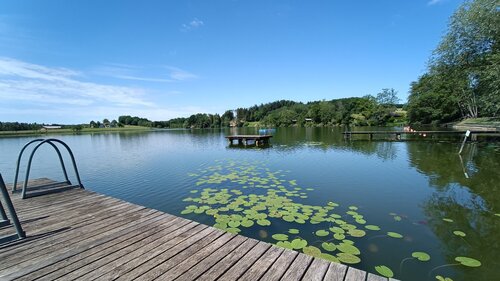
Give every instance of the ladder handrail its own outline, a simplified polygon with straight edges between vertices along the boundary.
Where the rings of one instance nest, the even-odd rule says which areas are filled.
[[[19,172],[19,168],[22,156],[26,148],[31,144],[37,142],[41,142],[35,146],[32,151],[29,158],[22,190],[22,194],[21,198],[26,198],[26,194],[29,178],[32,161],[35,154],[39,147],[47,143],[53,147],[56,151],[59,157],[59,158],[67,184],[71,184],[68,177],[62,156],[59,149],[53,142],[59,143],[65,147],[72,161],[73,166],[76,177],[78,182],[78,186],[83,189],[85,188],[81,182],[80,177],[74,156],[72,151],[66,143],[58,139],[51,138],[49,139],[36,139],[26,144],[22,149],[18,157],[14,185],[12,189],[13,192],[16,191],[17,183]]]
[[[46,139],[36,139],[31,141],[24,145],[19,154],[18,157],[16,164],[16,169],[14,183],[12,189],[12,193],[16,192],[17,190],[17,185],[19,173],[19,170],[22,156],[27,147],[33,143],[38,142],[42,142]],[[65,178],[66,181],[69,185],[70,183],[65,166],[61,153],[57,146],[51,142],[48,142],[55,150],[57,152],[62,168]]]
[[[26,237],[26,234],[22,228],[16,212],[13,205],[9,195],[4,181],[1,174],[0,175],[0,192],[2,197],[4,197],[4,203],[6,204],[8,212],[9,212],[11,221],[15,228],[17,233],[18,239],[22,239]],[[0,203],[0,207],[2,210],[3,214],[5,214],[5,211],[3,211],[3,208]],[[0,237],[1,238],[8,238],[10,237]]]

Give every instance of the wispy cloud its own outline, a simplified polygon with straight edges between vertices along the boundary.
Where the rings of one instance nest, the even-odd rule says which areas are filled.
[[[145,69],[142,67],[120,64],[108,64],[95,68],[92,73],[103,76],[106,76],[119,79],[149,82],[166,83],[180,81],[190,80],[198,78],[198,76],[194,74],[176,67],[171,66],[161,67],[149,67],[149,69]],[[143,74],[146,72],[153,72],[157,75],[153,77]]]
[[[186,24],[182,24],[181,29],[181,31],[188,31],[202,27],[204,24],[204,22],[203,21],[196,18],[193,19],[193,20]]]
[[[151,77],[138,74],[142,71],[142,68],[134,66],[122,64],[106,64],[93,69],[92,73],[97,75],[106,76],[119,79],[139,81],[163,83],[174,82],[174,80],[162,77]]]
[[[186,107],[171,104],[166,107],[161,98],[166,95],[179,95],[179,91],[165,89],[161,90],[105,84],[88,81],[89,77],[86,73],[66,68],[56,67],[49,67],[9,58],[0,57],[0,98],[2,102],[0,106],[0,121],[40,122],[55,123],[74,123],[105,118],[116,118],[120,115],[135,115],[144,117],[154,120],[167,120],[171,118],[183,116],[205,111],[200,108]],[[181,69],[169,66],[161,68],[169,81],[181,81],[198,77],[197,76]],[[124,69],[141,69],[138,67],[116,64],[112,67]],[[122,79],[132,79],[149,80],[157,78],[132,77],[125,77]]]
[[[446,0],[431,0],[426,4],[429,6],[435,5],[441,3],[445,1]]]
[[[47,67],[8,58],[0,58],[0,97],[4,100],[20,100],[34,102],[42,104],[72,104],[87,105],[103,103],[126,106],[131,105],[151,106],[154,104],[143,99],[144,90],[135,88],[94,83],[82,81],[81,73],[76,71],[64,68]]]
[[[168,66],[165,67],[170,71],[169,76],[172,80],[178,81],[182,81],[195,79],[199,77],[198,76],[194,74],[176,67]]]

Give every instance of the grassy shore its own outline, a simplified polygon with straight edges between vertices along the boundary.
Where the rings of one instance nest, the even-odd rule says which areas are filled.
[[[497,129],[495,130],[500,130],[500,118],[497,118],[485,117],[483,118],[473,118],[464,120],[452,126],[457,129],[478,130],[476,129],[492,130]]]
[[[149,127],[135,126],[130,126],[128,125],[123,127],[109,128],[83,128],[79,131],[75,131],[72,129],[51,129],[46,131],[36,130],[12,131],[0,131],[0,136],[18,136],[35,135],[58,134],[63,134],[86,133],[90,133],[113,132],[119,132],[142,131],[150,131],[154,129]]]

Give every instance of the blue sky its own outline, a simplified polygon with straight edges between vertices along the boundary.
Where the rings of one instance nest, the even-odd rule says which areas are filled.
[[[402,100],[406,100],[409,84],[425,71],[428,59],[445,31],[449,17],[462,1],[458,0],[273,1],[269,0],[235,1],[159,1],[44,0],[1,0],[0,5],[0,121],[44,122],[49,123],[86,123],[92,120],[115,119],[120,115],[136,115],[154,120],[166,120],[176,117],[186,117],[194,113],[222,113],[226,110],[283,99],[308,101],[375,94],[383,88],[396,88]]]

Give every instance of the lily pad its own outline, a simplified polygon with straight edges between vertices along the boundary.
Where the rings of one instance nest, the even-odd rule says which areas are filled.
[[[425,262],[430,260],[430,256],[426,253],[424,252],[413,252],[412,254],[412,258],[413,257],[419,260],[420,261],[421,261]]]
[[[452,219],[446,218],[441,219],[446,222],[450,222],[450,223],[454,222]]]
[[[337,258],[338,258],[340,262],[347,264],[356,264],[360,262],[361,260],[360,258],[354,255],[346,253],[339,253],[338,255],[337,253]]]
[[[192,209],[189,209],[181,211],[180,215],[181,213],[183,215],[192,213],[194,211]]]
[[[440,281],[452,281],[454,280],[448,277],[444,277],[439,275],[438,274],[435,278]]]
[[[329,233],[328,231],[324,230],[319,230],[315,232],[316,236],[321,237],[327,236]]]
[[[280,241],[276,243],[277,246],[288,249],[293,250],[292,244],[290,242],[286,241]]]
[[[400,221],[403,219],[399,216],[395,216],[393,217],[395,221]]]
[[[302,250],[305,254],[310,255],[316,257],[321,255],[321,250],[319,248],[312,246],[306,246],[308,247],[304,247]]]
[[[291,234],[299,234],[299,230],[297,229],[292,229],[294,228],[288,230],[290,231],[287,231]]]
[[[226,231],[230,233],[235,234],[239,233],[241,230],[238,228],[227,228]]]
[[[298,238],[293,240],[292,239],[291,244],[292,248],[296,250],[301,249],[307,246],[308,242],[307,241],[303,239]]]
[[[276,234],[272,235],[272,238],[279,241],[284,241],[288,240],[288,235],[284,234]]]
[[[400,234],[395,232],[387,232],[387,235],[393,238],[402,238],[404,237]]]
[[[392,278],[394,275],[393,271],[389,268],[387,266],[381,265],[379,266],[375,266],[375,270],[381,275],[388,278]]]
[[[366,225],[365,228],[369,230],[377,231],[380,230],[380,227],[375,225]]]
[[[232,228],[236,228],[240,226],[242,224],[238,221],[230,221],[229,223],[228,221],[228,226],[230,226]]]
[[[466,235],[464,232],[456,230],[457,231],[453,231],[453,234],[460,237],[465,237]]]
[[[339,263],[340,262],[338,258],[330,254],[324,253],[322,253],[319,257],[323,259],[327,260],[331,262]]]
[[[345,235],[340,233],[336,233],[332,236],[337,240],[343,240],[345,239]]]
[[[250,220],[244,220],[241,222],[241,226],[249,228],[247,227],[250,227],[254,225],[254,221]]]
[[[362,230],[356,229],[352,229],[348,231],[348,234],[352,236],[353,237],[362,237],[366,235],[366,232]]]
[[[323,242],[321,245],[323,249],[327,250],[325,251],[331,251],[329,252],[335,251],[336,247],[336,245],[335,244],[330,242],[331,243],[327,242]]]
[[[360,250],[356,247],[353,245],[346,243],[340,243],[337,247],[338,250],[344,253],[355,255],[359,255],[360,254]]]
[[[328,229],[334,233],[338,233],[343,234],[345,233],[345,230],[339,227],[331,227]]]
[[[267,226],[271,225],[271,222],[269,220],[265,219],[261,220],[258,220],[257,223],[258,225],[263,226]]]
[[[465,266],[470,267],[477,267],[481,266],[481,262],[473,258],[467,257],[456,257],[455,260]]]

